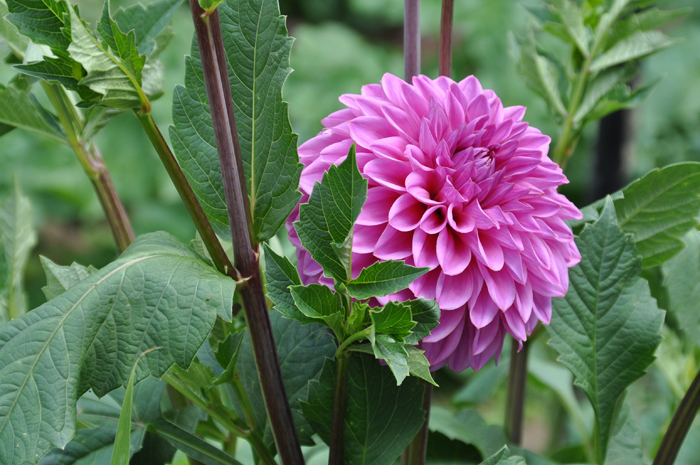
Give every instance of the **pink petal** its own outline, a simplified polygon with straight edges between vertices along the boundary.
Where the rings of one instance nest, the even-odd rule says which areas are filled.
[[[375,247],[374,254],[377,258],[384,260],[399,260],[408,257],[412,252],[412,233],[398,231],[398,230],[388,225],[378,240]]]
[[[420,223],[423,216],[426,211],[427,207],[416,199],[410,193],[405,193],[398,198],[391,207],[389,214],[389,223],[399,231],[410,231],[416,229]]]
[[[439,234],[437,242],[437,256],[443,271],[447,275],[453,276],[462,273],[469,264],[471,257],[471,252],[465,240],[459,233],[455,233],[451,228],[443,228]]]
[[[470,272],[467,271],[455,276],[451,276],[441,273],[437,281],[436,294],[435,298],[441,309],[450,310],[458,308],[464,305],[468,301],[472,294],[473,290],[473,279]]]

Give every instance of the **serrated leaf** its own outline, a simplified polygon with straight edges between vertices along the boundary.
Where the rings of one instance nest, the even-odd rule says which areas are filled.
[[[621,399],[622,403],[616,416],[614,427],[611,433],[611,440],[607,457],[604,465],[637,465],[644,462],[643,458],[642,439],[640,431],[629,403],[625,399]]]
[[[333,330],[336,335],[340,338],[344,336],[343,322],[345,317],[344,309],[341,294],[335,293],[325,285],[316,284],[312,284],[308,286],[296,285],[289,288],[297,308],[302,314],[308,318],[322,321]]]
[[[462,410],[454,414],[443,407],[437,405],[433,405],[430,412],[429,429],[440,433],[453,440],[458,440],[466,444],[472,444],[485,458],[494,455],[507,443],[503,428],[495,425],[488,425],[480,415],[473,409]]]
[[[427,300],[420,298],[403,303],[410,305],[412,322],[417,323],[412,329],[410,334],[404,338],[405,342],[412,345],[418,344],[423,338],[427,337],[430,333],[439,323],[440,312],[439,305],[433,300]]]
[[[526,465],[526,462],[524,458],[517,456],[511,456],[509,448],[505,445],[501,450],[481,463],[480,465]]]
[[[69,266],[60,266],[44,256],[40,256],[40,260],[46,276],[47,285],[41,288],[48,301],[54,299],[98,270],[92,267],[85,267],[75,262]]]
[[[408,360],[408,356],[403,339],[387,334],[373,334],[369,337],[374,356],[379,360],[384,360],[391,370],[395,377],[397,385],[401,385],[405,378],[410,374]]]
[[[584,25],[584,17],[583,13],[576,3],[570,0],[552,0],[552,4],[560,17],[570,37],[573,42],[584,56],[589,55],[588,41],[586,29]]]
[[[588,116],[588,121],[593,121],[601,118],[613,112],[623,109],[631,109],[636,107],[646,100],[649,95],[662,79],[658,79],[648,84],[631,90],[629,86],[625,85],[619,85],[611,91],[608,95],[601,99]]]
[[[410,378],[397,387],[394,377],[388,367],[382,366],[370,355],[355,353],[349,358],[347,396],[343,437],[343,465],[388,465],[393,464],[421,427],[425,416],[422,406],[424,388],[418,379]],[[309,397],[307,402],[301,403],[304,415],[324,442],[329,443],[331,434],[331,420],[336,367],[334,361],[326,360],[319,380],[309,383]]]
[[[16,26],[19,32],[31,39],[35,43],[49,46],[58,51],[65,51],[71,43],[70,30],[63,29],[70,9],[72,11],[67,2],[62,0],[5,0],[10,14],[5,18]]]
[[[126,382],[130,368],[139,353],[156,346],[162,348],[147,356],[136,377],[143,378],[147,372],[159,377],[174,363],[186,368],[211,330],[218,313],[231,312],[235,283],[200,260],[198,255],[166,233],[155,233],[139,237],[116,261],[96,272],[57,298],[0,327],[0,368],[3,374],[3,386],[0,390],[0,460],[8,465],[20,465],[26,462],[35,463],[53,446],[63,447],[75,433],[75,407],[77,399],[90,387],[100,396]],[[66,399],[58,404],[56,398]]]
[[[668,290],[669,300],[669,305],[668,309],[677,320],[681,329],[693,343],[700,347],[700,313],[697,308],[700,301],[700,288],[698,278],[700,274],[700,232],[694,229],[683,237],[686,248],[663,265],[664,285]]]
[[[12,86],[6,88],[0,85],[0,123],[13,127],[24,129],[60,142],[65,143],[66,141],[65,137],[55,120],[54,116],[44,109],[34,96],[29,93],[18,89]]]
[[[271,311],[270,316],[285,387],[300,441],[304,445],[313,445],[313,431],[301,412],[300,402],[307,399],[309,381],[317,379],[321,372],[325,358],[334,357],[337,347],[331,335],[325,327],[317,324],[302,326],[299,322],[283,318],[279,312]],[[249,335],[246,333],[238,359],[238,372],[255,414],[256,430],[262,434],[266,445],[271,448],[275,446],[268,421]]]
[[[624,63],[644,57],[658,51],[670,47],[679,41],[670,38],[664,34],[658,31],[640,31],[619,42],[592,62],[590,69],[592,73],[619,64]]]
[[[370,309],[370,315],[375,334],[386,334],[393,335],[402,339],[410,335],[412,329],[417,325],[412,319],[411,308],[407,303],[390,301],[385,306],[378,309]]]
[[[290,72],[289,57],[292,40],[287,34],[285,19],[280,13],[277,0],[229,0],[219,5],[218,9],[229,66],[228,70],[247,186],[251,201],[254,234],[257,240],[264,241],[274,236],[298,202],[300,194],[296,192],[302,168],[296,151],[297,137],[292,131],[288,116],[288,105],[282,98],[282,87]],[[186,60],[186,87],[176,86],[173,99],[173,126],[170,130],[174,151],[205,211],[218,233],[225,237],[230,234],[219,164],[198,51],[193,47],[192,56]]]
[[[352,297],[362,300],[374,297],[381,297],[398,292],[408,287],[413,281],[427,272],[430,268],[419,268],[407,265],[402,261],[381,261],[362,269],[358,277],[350,281],[347,286],[347,290]]]
[[[430,372],[430,364],[424,354],[424,351],[410,345],[405,345],[404,348],[407,354],[408,367],[410,374],[437,386]]]
[[[99,37],[107,46],[109,51],[116,54],[121,60],[125,67],[131,75],[135,76],[137,82],[141,82],[141,75],[145,62],[145,55],[140,55],[136,45],[135,34],[133,30],[125,34],[121,32],[117,23],[112,19],[110,11],[110,0],[106,0],[103,6],[102,16],[97,24],[96,31]]]
[[[320,183],[316,183],[308,202],[300,206],[299,220],[294,224],[302,244],[322,267],[325,275],[334,279],[338,283],[347,283],[351,278],[352,228],[366,199],[367,189],[367,180],[363,178],[357,166],[354,146],[352,146],[348,155],[339,166],[332,165],[324,175]]]
[[[80,80],[84,77],[84,72],[81,65],[69,57],[65,56],[60,56],[55,58],[46,56],[42,61],[32,62],[20,65],[15,65],[14,69],[24,74],[48,81],[49,82],[59,84],[70,90],[77,92],[83,100],[89,101],[99,99],[101,96],[86,86],[79,84]]]
[[[289,288],[290,286],[301,285],[301,281],[297,270],[287,258],[278,255],[264,243],[265,263],[265,272],[267,297],[274,303],[274,308],[280,312],[286,318],[297,320],[304,324],[314,323],[314,320],[306,316],[297,308]]]
[[[517,56],[516,57],[518,69],[528,86],[545,99],[553,112],[557,115],[562,116],[566,115],[567,111],[561,99],[558,85],[559,75],[559,71],[554,63],[547,58],[538,53],[533,30],[529,32],[524,41],[517,46]]]
[[[633,14],[621,21],[619,21],[611,31],[606,41],[607,48],[609,48],[621,40],[630,36],[639,31],[649,31],[658,28],[675,19],[690,13],[692,9],[688,8],[673,10],[660,10],[657,7],[649,8]]]
[[[643,267],[647,268],[659,265],[674,256],[684,248],[683,242],[680,238],[699,223],[696,218],[700,212],[700,163],[689,162],[672,165],[652,171],[640,179],[633,182],[623,189],[623,198],[615,200],[615,208],[620,226],[627,232],[634,235],[637,249],[642,258]]]
[[[661,340],[660,331],[665,312],[658,310],[655,300],[651,297],[648,282],[640,277],[641,263],[631,235],[625,233],[618,224],[612,200],[608,198],[599,219],[591,225],[586,226],[576,242],[582,257],[580,264],[569,270],[570,286],[565,298],[552,299],[554,311],[551,324],[547,327],[551,337],[550,344],[560,356],[559,360],[574,374],[575,384],[583,390],[591,402],[596,416],[596,438],[599,463],[605,459],[611,432],[616,403],[631,383],[643,375],[646,369],[654,361],[654,352]]]
[[[17,28],[4,17],[9,13],[5,0],[0,0],[0,39],[4,40],[8,45],[12,52],[17,57],[23,57],[25,51],[29,42],[28,38],[19,32]]]
[[[27,311],[27,306],[24,285],[24,273],[31,251],[36,244],[37,238],[36,232],[32,224],[32,208],[29,200],[21,191],[16,179],[12,191],[4,198],[0,200],[0,320],[8,321],[21,315]]]
[[[165,43],[161,42],[159,47],[159,41],[158,37],[169,28],[169,23],[172,17],[184,0],[159,0],[161,1],[150,2],[145,6],[139,2],[126,8],[120,8],[114,15],[114,19],[118,25],[120,30],[128,33],[133,30],[135,34],[136,46],[140,54],[144,54],[150,58],[156,52],[162,52]]]
[[[97,40],[86,27],[75,11],[71,7],[70,12],[70,18],[72,41],[68,49],[70,57],[82,65],[88,73],[79,83],[104,96],[100,103],[109,107],[122,110],[150,105],[141,88],[141,71],[143,67],[144,57],[139,57],[135,46],[133,33],[125,35],[120,32],[107,12],[108,28],[105,24],[105,16],[101,21],[98,31],[106,45]],[[106,44],[112,45],[107,48]]]
[[[619,84],[625,84],[635,77],[638,68],[633,64],[628,65],[630,66],[619,67],[603,71],[591,81],[587,89],[583,99],[576,112],[573,120],[575,124],[581,123],[586,117],[596,106],[601,99]]]

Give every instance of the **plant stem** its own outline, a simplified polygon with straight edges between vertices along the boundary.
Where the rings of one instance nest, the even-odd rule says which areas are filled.
[[[510,369],[507,391],[505,427],[507,436],[511,443],[517,445],[521,445],[524,414],[527,374],[527,361],[529,345],[529,341],[524,341],[522,350],[518,353],[518,344],[513,340],[511,352]]]
[[[219,157],[235,257],[234,265],[239,278],[239,294],[242,300],[265,403],[277,449],[283,464],[296,465],[304,462],[284,384],[274,339],[258,262],[257,243],[252,239],[249,227],[251,223],[249,201],[244,176],[240,169],[242,164],[233,131],[235,127],[233,104],[230,100],[230,91],[226,92],[225,88],[230,87],[227,68],[221,66],[225,61],[217,10],[206,18],[197,0],[189,0],[198,43]]]
[[[248,396],[240,380],[237,370],[235,371],[233,382],[229,384],[231,385],[235,395],[243,412],[245,418],[248,425],[251,429],[255,429],[255,419],[253,409]]]
[[[134,234],[124,207],[115,189],[107,168],[102,157],[94,143],[87,143],[81,139],[80,134],[83,121],[61,86],[42,81],[42,85],[57,114],[59,121],[65,132],[68,142],[94,187],[120,253],[124,251],[134,239]]]
[[[350,353],[340,355],[336,360],[337,368],[333,406],[330,448],[329,465],[342,465],[343,461],[344,429],[344,424],[346,405],[347,383]]]
[[[672,465],[675,460],[688,431],[694,420],[700,407],[700,372],[696,376],[681,402],[665,434],[654,459],[653,465]]]
[[[354,342],[367,337],[371,334],[371,327],[353,334],[347,338],[341,343],[336,352],[336,358],[341,358],[348,346],[349,346]]]
[[[217,269],[221,272],[235,278],[233,267],[210,224],[202,208],[186,178],[169,147],[155,123],[150,113],[146,114],[135,110],[136,116],[160,158],[188,211]]]
[[[453,26],[454,4],[454,0],[442,0],[442,7],[440,33],[439,66],[439,75],[444,76],[451,77],[452,73],[452,38]]]
[[[404,77],[406,81],[410,83],[413,77],[420,74],[421,46],[420,15],[420,0],[404,0]]]
[[[433,385],[427,382],[423,381],[425,387],[423,403],[422,407],[425,412],[425,418],[423,426],[404,452],[401,461],[402,465],[424,465],[426,461],[426,457],[429,431],[429,424],[431,405],[433,390]]]

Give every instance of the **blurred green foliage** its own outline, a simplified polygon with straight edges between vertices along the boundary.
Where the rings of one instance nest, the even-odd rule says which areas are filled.
[[[280,0],[281,9],[296,40],[292,50],[292,73],[285,87],[293,128],[304,142],[322,129],[320,119],[342,107],[337,98],[344,93],[359,93],[361,85],[378,81],[385,72],[402,75],[402,28],[403,0]],[[37,254],[43,254],[60,264],[79,262],[101,267],[115,258],[116,249],[91,184],[69,148],[17,129],[0,139],[0,195],[12,188],[14,174],[34,205],[34,223],[39,233],[39,243],[29,262],[26,279],[30,309],[45,301],[40,289],[46,284]],[[633,112],[633,137],[627,173],[631,180],[658,166],[686,160],[700,161],[700,39],[700,9],[696,0],[665,0],[658,6],[671,9],[696,6],[696,10],[668,26],[665,33],[684,42],[643,62],[640,81],[649,82],[663,78],[648,100]],[[531,19],[518,0],[461,0],[455,3],[453,78],[460,79],[474,73],[485,88],[493,88],[506,105],[527,105],[526,120],[556,140],[556,127],[544,102],[528,88],[518,75],[509,51],[509,32],[522,33]],[[137,234],[164,229],[189,242],[195,230],[164,169],[132,114],[127,111],[109,124],[96,138]],[[651,372],[631,388],[629,397],[640,424],[646,456],[654,451],[670,417],[698,367],[699,354],[669,330]],[[528,384],[525,437],[527,448],[551,453],[563,462],[582,460],[576,430],[551,389],[536,381]],[[465,392],[462,386],[490,373],[487,369],[479,374],[438,372],[438,402],[458,407],[477,406],[489,423],[501,423],[505,392],[504,377],[494,372],[480,383],[494,393],[487,402],[473,392]],[[173,18],[174,40],[161,57],[166,67],[165,95],[153,104],[153,115],[166,137],[171,118],[172,88],[184,81],[184,55],[189,52],[193,29],[189,9],[184,5]],[[571,182],[563,191],[580,206],[588,203],[597,127],[590,124],[566,170]],[[421,9],[423,33],[423,74],[436,77],[440,0],[423,0]],[[697,464],[697,446],[700,442],[700,424],[695,425],[676,463]],[[100,15],[102,0],[80,0],[81,13],[92,25]],[[533,358],[553,362],[553,354],[541,336],[533,349]],[[6,84],[14,73],[8,63],[0,63],[0,84]],[[111,8],[131,5],[135,0],[114,0]],[[583,401],[585,421],[592,421],[590,406]],[[0,43],[0,60],[10,52]],[[540,0],[522,0],[532,6]]]

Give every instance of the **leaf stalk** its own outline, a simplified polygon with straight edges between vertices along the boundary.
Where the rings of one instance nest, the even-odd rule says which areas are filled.
[[[454,0],[443,0],[442,5],[439,50],[439,72],[440,76],[452,77],[452,39],[453,27],[454,5]]]
[[[522,350],[518,351],[518,344],[513,339],[511,349],[511,353],[506,402],[506,416],[504,425],[508,439],[512,443],[516,445],[521,446],[524,417],[524,411],[527,381],[527,363],[530,341],[524,341]]]
[[[204,18],[202,9],[197,0],[189,0],[198,43],[219,157],[235,257],[234,264],[238,276],[246,281],[238,288],[244,309],[264,399],[274,438],[282,463],[295,465],[304,463],[299,441],[285,389],[273,334],[258,262],[259,254],[256,241],[251,236],[252,232],[249,200],[235,133],[235,118],[226,62],[217,11]]]
[[[696,376],[681,402],[664,436],[654,459],[653,465],[673,465],[685,438],[695,418],[700,407],[700,371]]]
[[[336,358],[336,363],[337,369],[333,405],[330,447],[329,465],[343,465],[344,423],[347,395],[347,384],[350,353],[344,354]]]

